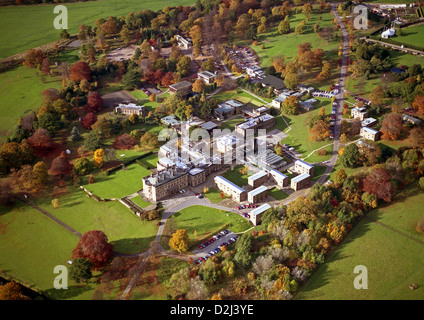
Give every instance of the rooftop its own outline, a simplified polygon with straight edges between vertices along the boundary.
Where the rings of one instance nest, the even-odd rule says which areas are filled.
[[[269,75],[265,77],[259,82],[269,87],[274,87],[274,89],[278,90],[282,90],[286,88],[286,87],[283,80],[274,76],[270,75]]]
[[[374,135],[378,133],[378,131],[368,127],[362,127],[361,130],[362,132],[362,130],[367,132],[371,134],[375,134]]]
[[[206,130],[211,130],[217,127],[218,125],[215,123],[211,121],[209,121],[204,123],[203,123],[200,127]]]
[[[269,120],[273,118],[275,118],[274,117],[268,114],[264,114],[264,115],[259,116],[248,120],[244,122],[237,125],[239,127],[244,130],[248,129],[255,126],[260,122],[268,121]]]
[[[255,196],[262,193],[263,192],[267,191],[268,189],[268,188],[264,186],[261,186],[247,193],[250,194],[248,195]]]
[[[301,160],[297,160],[295,163],[296,166],[296,164],[308,169],[311,169],[315,166],[308,164],[310,163],[305,162]]]
[[[274,169],[270,171],[270,174],[274,176],[277,179],[283,179],[288,178],[288,176],[277,170]]]
[[[292,182],[296,182],[296,183],[306,179],[310,177],[311,176],[307,173],[306,173],[299,175],[291,179]]]
[[[126,104],[118,103],[120,104],[116,107],[118,108],[122,108],[131,109],[140,110],[146,107],[144,106],[139,106],[133,103]]]
[[[240,194],[241,193],[245,192],[246,191],[242,188],[238,186],[232,182],[219,175],[214,178],[215,182],[217,182],[217,181],[224,184],[235,192]]]
[[[249,177],[248,180],[254,181],[261,178],[265,176],[267,176],[267,172],[263,170]]]
[[[184,80],[182,81],[169,86],[169,88],[171,88],[175,90],[176,90],[188,87],[192,85],[192,83],[188,81]]]
[[[205,77],[208,78],[212,78],[216,76],[216,75],[208,71],[201,71],[203,72],[199,72],[198,75],[199,76]]]
[[[264,204],[254,209],[249,213],[251,216],[260,214],[271,208],[271,206],[267,203]]]

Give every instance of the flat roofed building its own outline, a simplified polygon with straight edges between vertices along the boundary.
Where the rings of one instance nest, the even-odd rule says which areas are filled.
[[[120,103],[115,109],[115,112],[118,113],[130,115],[132,114],[136,114],[139,116],[143,116],[143,117],[147,114],[147,110],[145,106],[139,106],[133,103],[125,104]]]
[[[284,174],[277,170],[271,170],[270,173],[271,176],[276,183],[279,188],[283,188],[289,185],[289,180],[288,176]]]
[[[215,182],[219,190],[220,190],[225,194],[231,197],[234,201],[239,202],[245,201],[247,196],[247,192],[242,188],[221,176],[217,175],[214,179]]]
[[[368,127],[362,127],[360,131],[360,136],[367,140],[376,141],[379,139],[379,131],[373,129]]]
[[[370,117],[371,118],[367,118],[361,122],[361,126],[364,127],[371,127],[377,124],[378,123],[377,119]]]
[[[262,185],[253,190],[248,192],[248,199],[249,203],[257,203],[262,201],[266,198],[267,194],[268,188]]]
[[[263,115],[253,118],[241,123],[236,125],[235,130],[235,131],[243,136],[246,136],[248,128],[249,129],[253,129],[255,135],[257,132],[257,130],[262,129],[266,129],[273,128],[275,125],[275,118],[272,116],[268,114],[263,114]]]
[[[285,95],[281,95],[280,93],[280,95],[276,97],[276,98],[272,100],[271,105],[276,108],[281,109],[281,103],[284,102],[287,97]]]
[[[170,92],[175,93],[182,94],[180,95],[185,95],[191,92],[192,87],[192,83],[188,81],[184,80],[183,81],[170,85],[169,88]]]
[[[208,84],[212,84],[214,81],[216,77],[216,75],[208,71],[203,71],[198,73],[198,79],[201,79],[204,83]]]
[[[181,125],[181,121],[177,120],[175,116],[174,115],[171,115],[161,118],[161,122],[165,124],[165,125],[172,126],[177,126]]]
[[[362,121],[367,117],[368,113],[365,107],[357,108],[359,107],[354,107],[351,111],[351,117],[354,119],[360,119],[358,120]]]
[[[254,209],[249,213],[251,222],[256,226],[256,225],[260,224],[263,213],[272,208],[271,207],[268,203],[266,203]]]
[[[300,174],[306,173],[312,176],[313,176],[314,172],[314,166],[308,163],[301,160],[298,160],[295,162],[294,171]]]
[[[291,179],[291,188],[296,191],[303,188],[307,186],[309,186],[311,179],[311,175],[310,175],[307,173],[303,173]]]
[[[268,179],[268,173],[264,170],[261,171],[249,177],[248,178],[248,183],[251,187],[256,188],[259,186],[264,184]]]
[[[215,123],[211,121],[207,121],[209,122],[206,122],[200,125],[200,128],[204,129],[208,131],[212,131],[214,129],[218,127],[218,124]]]
[[[422,120],[416,118],[406,114],[404,114],[403,113],[402,118],[403,121],[411,123],[413,125],[420,125],[422,121]]]
[[[270,88],[273,87],[276,94],[281,93],[286,87],[284,81],[281,79],[272,75],[269,75],[260,80],[263,86]]]
[[[237,142],[237,137],[232,135],[225,135],[218,137],[216,140],[216,145],[217,151],[224,154],[229,153],[235,153],[236,146]]]
[[[175,37],[177,41],[179,46],[185,48],[183,49],[188,49],[192,48],[192,43],[191,39],[185,38],[180,35],[176,35]]]

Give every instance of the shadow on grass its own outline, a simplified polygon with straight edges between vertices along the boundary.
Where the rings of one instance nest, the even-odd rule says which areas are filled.
[[[59,289],[53,288],[43,291],[43,294],[49,298],[55,300],[65,300],[73,298],[79,296],[88,291],[94,290],[89,286],[91,285],[88,284],[84,284],[80,285],[77,285],[69,286],[68,289]]]
[[[127,255],[131,255],[143,252],[149,249],[151,244],[155,239],[156,235],[142,238],[129,238],[116,240],[110,242],[113,246],[115,252],[119,254]]]

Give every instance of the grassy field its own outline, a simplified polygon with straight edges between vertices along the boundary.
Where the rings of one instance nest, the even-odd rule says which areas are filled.
[[[222,102],[233,99],[240,101],[245,104],[250,103],[251,103],[257,106],[261,106],[264,105],[264,102],[259,100],[255,97],[248,93],[240,89],[236,89],[234,90],[226,91],[222,92],[222,91],[217,94],[213,96],[213,99],[217,100],[219,103]]]
[[[284,192],[278,189],[279,188],[275,188],[268,192],[268,193],[270,196],[276,200],[282,200],[288,197],[288,195]]]
[[[249,175],[243,175],[240,171],[243,167],[242,165],[238,165],[224,173],[222,176],[240,187],[242,187],[248,184],[248,179]]]
[[[326,51],[326,55],[332,55],[331,51],[338,50],[339,41],[329,42],[321,38],[315,33],[312,30],[312,26],[317,23],[320,23],[321,27],[328,26],[334,18],[330,13],[318,14],[314,14],[310,15],[310,21],[306,23],[303,34],[298,35],[293,32],[294,28],[303,20],[305,19],[305,15],[301,13],[295,14],[290,18],[291,33],[286,35],[280,35],[277,31],[277,27],[272,28],[268,33],[259,35],[258,40],[258,45],[256,46],[251,45],[251,47],[257,54],[261,62],[261,66],[265,67],[271,65],[271,58],[275,56],[280,55],[290,58],[297,56],[298,44],[305,42],[310,42],[313,48],[320,48]],[[265,44],[265,49],[262,49],[262,44]],[[322,21],[318,22],[321,15]]]
[[[424,299],[424,289],[423,285],[424,273],[422,266],[424,262],[423,245],[408,238],[423,240],[424,235],[418,233],[414,230],[417,220],[423,218],[424,193],[415,184],[397,195],[392,204],[369,213],[368,217],[376,220],[384,226],[367,219],[363,218],[347,236],[340,246],[331,253],[326,263],[321,266],[300,291],[296,299],[395,299]],[[353,268],[358,265],[366,266],[368,271],[368,290],[358,290],[353,287],[353,280],[358,275],[353,273]],[[411,283],[419,284],[419,288],[413,291],[408,288]]]
[[[53,280],[55,276],[53,270],[56,265],[66,265],[66,263],[72,255],[72,251],[78,243],[78,237],[64,229],[59,225],[31,207],[19,203],[12,210],[4,207],[0,207],[0,268],[1,272],[18,280],[29,287],[40,290],[47,290],[53,288]]]
[[[19,117],[23,116],[27,110],[35,110],[42,106],[42,91],[49,88],[56,88],[60,86],[60,81],[57,77],[47,76],[41,77],[41,72],[34,69],[32,69],[22,66],[0,73],[0,90],[3,94],[0,95],[0,107],[3,115],[0,118],[0,135],[3,136],[10,132],[17,124]]]
[[[137,164],[132,164],[125,169],[127,170],[118,170],[108,176],[102,174],[96,175],[94,183],[85,185],[85,187],[99,197],[104,199],[111,198],[121,198],[129,195],[142,189],[142,178],[150,174],[150,171]]]
[[[241,232],[251,227],[250,223],[235,213],[227,212],[213,208],[202,206],[192,206],[186,208],[175,214],[173,216],[176,222],[177,229],[186,229],[192,244],[196,242],[209,234],[212,235],[226,226],[233,232]]]
[[[26,6],[9,6],[0,8],[0,29],[3,31],[0,37],[0,59],[59,39],[60,30],[56,30],[53,26],[53,22],[57,15],[53,13],[54,5],[28,5]],[[141,2],[137,0],[99,0],[95,1],[72,3],[66,3],[68,14],[68,32],[71,34],[77,33],[79,25],[93,25],[96,20],[100,18],[106,19],[112,15],[117,17],[141,10],[148,9],[155,11],[163,8],[167,6],[186,5],[191,5],[196,1],[190,0],[173,0],[165,2],[161,1],[147,0]]]
[[[207,193],[203,195],[207,198],[212,202],[214,203],[218,203],[222,201],[224,199],[229,198],[224,194],[222,199],[221,197],[221,191],[220,191],[216,189],[211,187],[212,188],[209,188]]]
[[[312,141],[308,139],[310,135],[308,131],[309,127],[309,122],[312,117],[318,114],[318,111],[323,105],[325,108],[327,116],[331,114],[331,99],[321,99],[319,103],[316,105],[314,110],[296,115],[285,115],[284,117],[286,121],[289,125],[291,129],[284,131],[289,135],[280,142],[283,144],[287,143],[293,147],[305,157],[315,150],[328,144],[332,142],[330,140],[318,141]]]
[[[401,29],[402,31],[401,36],[397,35],[391,39],[394,41],[408,45],[408,44],[413,45],[422,46],[424,45],[423,41],[424,33],[424,24],[419,24],[421,25],[415,25]]]

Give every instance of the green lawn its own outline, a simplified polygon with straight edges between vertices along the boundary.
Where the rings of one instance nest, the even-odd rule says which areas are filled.
[[[236,89],[234,90],[226,91],[222,91],[212,97],[220,103],[232,99],[237,100],[245,104],[250,103],[251,103],[257,106],[261,106],[264,105],[264,102],[259,100],[255,97],[248,93],[240,89]]]
[[[0,118],[0,135],[5,136],[17,125],[19,117],[23,116],[27,110],[37,110],[42,105],[42,91],[49,88],[58,88],[60,85],[60,81],[57,77],[47,76],[41,77],[43,74],[35,69],[31,69],[24,66],[22,66],[0,73],[0,92],[3,92],[0,96],[0,107],[3,115]]]
[[[243,175],[240,171],[243,167],[242,165],[238,165],[224,173],[222,176],[240,187],[242,187],[248,184],[248,179],[249,175]]]
[[[223,211],[213,208],[195,205],[195,206],[188,207],[173,215],[176,222],[177,229],[186,229],[192,244],[208,235],[212,235],[225,227],[229,229],[233,232],[241,232],[251,227],[250,223],[235,213]],[[196,230],[197,235],[193,234]]]
[[[327,116],[331,114],[331,99],[320,99],[316,106],[314,110],[296,115],[284,115],[286,121],[289,125],[291,129],[289,130],[285,130],[288,136],[281,141],[282,145],[286,143],[293,147],[305,157],[315,150],[328,144],[331,143],[331,140],[317,141],[313,141],[309,140],[309,122],[311,118],[318,114],[318,111],[323,105],[325,108]]]
[[[399,35],[395,35],[392,39],[392,40],[401,44],[410,45],[414,45],[423,47],[424,45],[423,41],[424,35],[424,24],[419,24],[421,25],[415,25],[401,29],[402,31],[400,37]]]
[[[289,196],[284,192],[278,189],[279,188],[275,188],[268,192],[268,193],[270,196],[276,200],[283,200]]]
[[[319,14],[315,13],[310,16],[310,21],[306,23],[305,32],[299,35],[294,33],[294,29],[301,21],[305,19],[305,15],[301,13],[295,14],[290,18],[291,33],[286,35],[280,35],[277,31],[277,27],[272,28],[268,33],[258,35],[258,45],[256,46],[251,45],[251,48],[256,52],[259,57],[261,62],[261,66],[266,67],[271,65],[271,58],[278,55],[284,56],[288,58],[292,58],[297,56],[298,44],[306,42],[310,42],[313,48],[320,48],[326,51],[326,55],[334,55],[329,51],[338,50],[339,44],[339,40],[327,43],[327,41],[321,38],[312,31],[312,26],[317,23],[319,23],[319,18],[321,15],[322,19],[320,23],[321,27],[328,26],[334,18],[330,13]],[[262,49],[262,44],[265,44],[265,49]]]
[[[327,167],[325,166],[315,166],[314,169],[314,178],[313,176],[312,180],[316,181],[323,175],[326,170]]]
[[[58,224],[31,207],[19,203],[13,209],[9,209],[2,206],[0,208],[0,224],[1,228],[0,239],[0,268],[1,272],[18,280],[29,287],[39,290],[47,290],[53,288],[53,281],[55,277],[53,270],[56,265],[67,265],[66,262],[72,257],[72,251],[76,246],[78,242],[78,237],[65,229]]]
[[[223,129],[228,129],[231,131],[233,131],[234,130],[236,125],[240,123],[244,122],[244,118],[242,116],[238,116],[229,120],[224,121],[220,126],[220,129],[225,130]]]
[[[51,199],[40,199],[34,202],[42,208],[70,226],[82,234],[91,230],[101,230],[107,235],[108,239],[114,246],[114,251],[125,253],[137,253],[148,249],[156,234],[157,228],[154,221],[149,222],[143,221],[122,204],[116,201],[99,202],[91,198],[88,198],[86,193],[79,189],[77,189],[66,195],[59,198],[60,204],[60,208],[54,209],[51,204]]]
[[[320,266],[296,297],[298,299],[392,299],[396,300],[405,299],[424,299],[424,288],[422,284],[424,277],[424,271],[422,267],[424,263],[423,245],[412,240],[405,236],[369,220],[363,218],[347,236],[340,246],[335,249],[329,256],[326,263]],[[416,221],[422,217],[424,201],[424,193],[418,189],[416,184],[397,195],[392,204],[383,208],[374,210],[367,215],[388,226],[417,239],[424,239],[423,235],[417,233],[414,229]],[[362,265],[368,268],[368,290],[358,290],[353,287],[353,282],[357,274],[352,273],[356,265]],[[419,289],[412,291],[407,287],[413,283],[419,284]]]
[[[129,195],[142,189],[142,178],[150,174],[150,171],[135,163],[127,167],[126,170],[118,170],[108,176],[102,174],[96,175],[94,184],[86,184],[84,187],[99,197],[104,199],[113,198],[121,198]]]
[[[151,203],[145,201],[140,197],[142,196],[137,196],[131,199],[131,201],[132,201],[142,208],[144,208],[148,207]]]
[[[211,187],[212,188],[209,188],[207,193],[203,195],[207,198],[212,202],[214,203],[218,203],[222,201],[224,199],[229,198],[224,194],[222,199],[221,197],[221,191],[220,191],[216,189]]]
[[[60,30],[56,30],[53,26],[53,22],[57,15],[53,13],[54,4],[44,4],[42,5],[8,6],[0,8],[0,29],[3,31],[0,38],[0,59],[59,39]],[[93,26],[95,21],[100,18],[106,19],[112,15],[118,17],[122,15],[126,16],[130,12],[135,12],[146,9],[155,10],[161,9],[167,6],[186,5],[194,4],[194,0],[173,0],[165,2],[161,1],[146,0],[141,2],[138,0],[99,0],[94,1],[71,3],[66,3],[68,14],[68,33],[73,34],[78,32],[78,27],[83,24]]]

